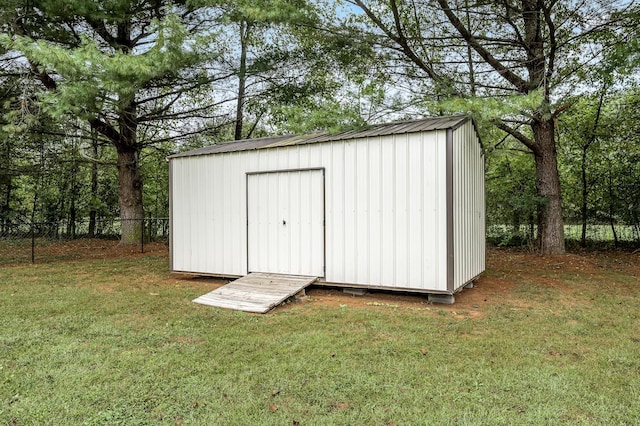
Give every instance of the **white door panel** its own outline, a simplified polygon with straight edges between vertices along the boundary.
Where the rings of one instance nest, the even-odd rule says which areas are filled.
[[[249,174],[247,180],[248,240],[248,272],[264,272],[298,275],[324,276],[324,170],[315,170],[290,171]]]

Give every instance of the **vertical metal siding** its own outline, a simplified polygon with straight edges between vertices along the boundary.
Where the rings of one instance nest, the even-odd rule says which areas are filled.
[[[173,162],[169,161],[169,219],[169,266],[170,270],[174,270],[174,249],[173,238],[174,234],[173,229],[173,220],[174,216],[173,211],[173,184],[175,181],[173,177]]]
[[[381,141],[381,155],[382,159],[381,179],[382,183],[381,188],[381,207],[379,228],[371,231],[379,234],[373,238],[374,244],[380,245],[381,253],[381,278],[380,283],[396,283],[396,271],[395,254],[396,248],[395,219],[396,209],[394,195],[396,183],[395,174],[396,166],[395,149],[394,140],[388,140]]]
[[[345,216],[345,201],[344,197],[345,191],[345,144],[330,144],[331,152],[330,168],[327,171],[326,177],[330,183],[327,187],[326,209],[327,215],[327,238],[326,245],[328,254],[327,257],[327,273],[330,277],[337,276],[345,277],[347,260],[344,255],[345,251],[344,245],[345,243],[344,220]]]
[[[411,225],[418,225],[410,223],[408,208],[409,199],[407,195],[410,179],[408,176],[408,164],[409,150],[408,135],[393,135],[395,150],[395,172],[394,176],[395,186],[393,189],[395,196],[393,202],[395,210],[395,220],[393,225],[395,242],[395,280],[398,286],[409,286],[408,269],[408,253],[409,235],[408,230]]]
[[[340,191],[340,186],[342,186],[343,195],[342,200],[343,204],[343,211],[341,215],[337,217],[339,225],[342,230],[342,244],[335,248],[342,249],[342,255],[345,264],[343,266],[344,274],[343,278],[344,282],[358,282],[357,272],[358,270],[357,259],[360,246],[358,239],[357,228],[357,221],[364,219],[357,213],[357,201],[356,197],[360,180],[357,173],[356,143],[353,141],[349,141],[344,144],[344,160],[345,164],[344,177],[342,182],[336,181],[336,186],[333,190]]]
[[[239,155],[229,155],[224,162],[211,162],[212,157],[195,157],[185,161],[178,159],[171,160],[173,170],[172,188],[173,264],[173,270],[182,271],[239,275],[244,273],[242,262],[235,253],[245,246],[240,240],[246,238],[243,224],[245,215],[239,212],[239,208],[245,209],[245,202],[240,196],[244,197],[244,184],[235,178],[234,168],[238,166]],[[231,210],[226,206],[234,206]]]
[[[447,155],[446,144],[446,131],[439,131],[437,141],[437,151],[435,156],[425,152],[425,156],[432,156],[430,165],[424,168],[429,171],[432,166],[432,178],[424,181],[432,184],[431,189],[425,189],[425,193],[432,195],[435,201],[431,208],[432,219],[426,218],[425,223],[430,226],[429,231],[435,223],[435,233],[426,240],[432,243],[437,240],[437,245],[432,247],[431,252],[435,251],[434,257],[438,259],[438,262],[426,262],[429,266],[438,268],[436,275],[438,278],[438,290],[446,291],[447,285],[447,193],[446,160]]]
[[[381,150],[381,143],[380,138],[373,138],[366,141],[369,148],[367,155],[369,167],[367,179],[369,183],[367,190],[368,202],[367,208],[368,224],[367,232],[368,240],[368,250],[367,254],[368,266],[368,271],[367,282],[382,282],[383,254],[382,242],[383,234],[381,229],[382,225],[382,211],[383,207],[382,196],[382,190],[383,182],[381,170],[382,170],[383,156]]]
[[[358,281],[370,282],[370,237],[371,235],[369,226],[371,217],[369,194],[371,186],[371,167],[369,154],[370,148],[368,143],[355,143],[355,154],[356,162],[355,167],[356,181],[363,181],[367,182],[366,187],[361,187],[356,184],[355,210],[357,218],[355,222],[356,232],[356,237],[359,244],[356,252],[355,263],[356,268],[355,276]]]
[[[326,282],[403,288],[427,291],[446,291],[447,214],[446,209],[446,157],[445,130],[410,134],[371,137],[367,139],[323,143],[195,157],[172,158],[173,223],[173,270],[224,275],[244,275],[247,271],[247,202],[246,173],[301,168],[325,168],[325,238]],[[274,188],[265,186],[264,191],[275,197]]]
[[[446,207],[443,209],[447,212],[446,217],[446,288],[448,292],[454,292],[454,260],[455,256],[454,249],[454,226],[455,222],[454,194],[453,190],[455,159],[453,154],[454,150],[453,129],[447,129],[446,134],[446,199]]]
[[[468,122],[453,132],[454,155],[453,160],[454,164],[453,213],[454,222],[453,226],[454,250],[454,290],[458,289],[481,273],[485,268],[485,224],[484,159],[479,141],[472,123]]]

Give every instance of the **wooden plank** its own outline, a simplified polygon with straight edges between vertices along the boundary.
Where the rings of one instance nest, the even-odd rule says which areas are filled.
[[[297,294],[317,279],[317,277],[264,273],[252,273],[193,300],[193,302],[206,305],[249,312],[265,313],[289,298]]]

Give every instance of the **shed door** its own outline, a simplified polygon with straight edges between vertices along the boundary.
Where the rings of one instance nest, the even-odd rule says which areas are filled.
[[[324,277],[324,170],[320,169],[261,173],[247,175],[248,272],[260,272]]]

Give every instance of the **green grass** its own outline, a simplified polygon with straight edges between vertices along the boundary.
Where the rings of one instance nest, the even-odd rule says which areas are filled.
[[[457,312],[455,306],[424,309],[373,302],[362,307],[330,306],[315,301],[292,304],[262,316],[196,305],[189,301],[205,292],[206,280],[187,280],[169,276],[164,255],[137,258],[33,265],[0,268],[0,424],[68,424],[141,425],[146,424],[299,425],[534,424],[634,424],[640,412],[640,288],[638,280],[622,270],[604,270],[600,275],[562,277],[569,291],[519,282],[505,302],[483,306],[479,317]]]

